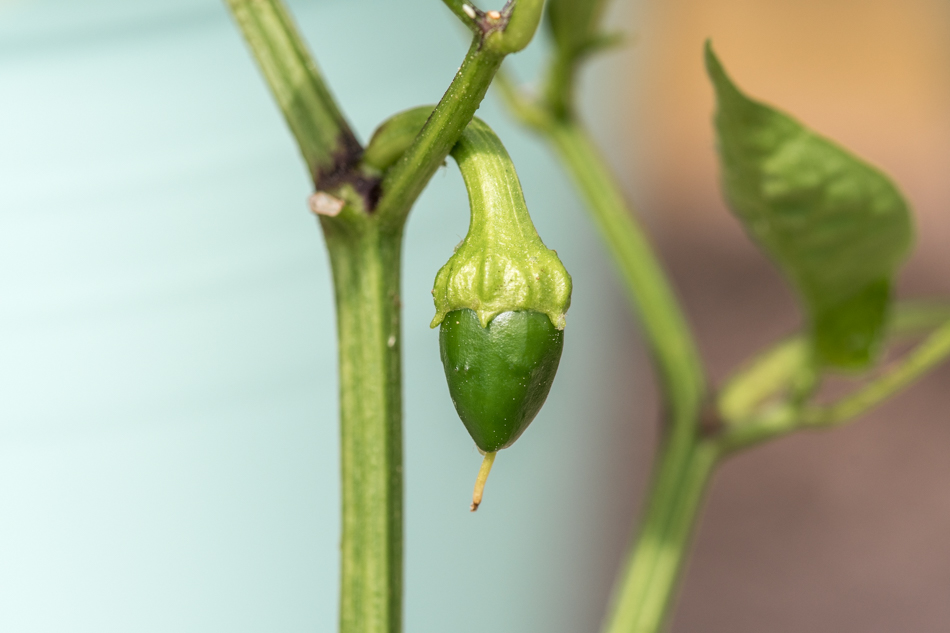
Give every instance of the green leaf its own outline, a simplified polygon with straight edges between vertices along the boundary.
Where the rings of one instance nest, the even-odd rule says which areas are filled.
[[[893,276],[911,248],[912,230],[909,208],[898,190],[884,174],[783,113],[745,96],[730,80],[707,41],[706,66],[716,92],[718,109],[715,119],[719,146],[723,188],[727,202],[752,238],[775,260],[805,300],[815,358],[820,365],[845,369],[861,369],[873,362],[887,323]]]

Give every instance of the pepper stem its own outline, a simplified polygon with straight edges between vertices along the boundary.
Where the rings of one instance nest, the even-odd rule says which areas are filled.
[[[497,452],[486,452],[484,456],[476,481],[473,493],[472,503],[470,509],[473,513],[476,511],[481,503],[486,482],[494,462]]]

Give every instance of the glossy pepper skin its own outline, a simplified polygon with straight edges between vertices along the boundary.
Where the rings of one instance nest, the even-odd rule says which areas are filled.
[[[461,419],[478,447],[488,454],[510,446],[524,431],[540,410],[550,390],[559,362],[563,346],[563,330],[556,329],[547,315],[534,311],[507,311],[496,316],[483,328],[475,311],[464,309],[449,312],[441,323],[439,336],[441,356],[451,397]]]

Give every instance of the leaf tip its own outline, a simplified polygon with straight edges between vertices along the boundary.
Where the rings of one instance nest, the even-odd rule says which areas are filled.
[[[707,38],[704,44],[704,57],[707,74],[710,79],[717,94],[721,98],[727,92],[737,94],[742,94],[728,75],[713,48],[711,39]]]
[[[726,76],[720,61],[714,51],[711,38],[707,38],[704,43],[704,60],[707,73],[712,80],[714,84],[718,83],[718,78]]]
[[[712,42],[711,38],[706,38],[704,41],[704,56],[707,68],[708,70],[712,64],[718,64],[718,61],[713,50]]]

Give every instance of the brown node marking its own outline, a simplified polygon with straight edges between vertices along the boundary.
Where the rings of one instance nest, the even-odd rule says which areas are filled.
[[[482,43],[491,33],[498,31],[504,31],[509,21],[514,4],[514,0],[508,0],[501,11],[493,10],[485,12],[470,3],[464,5],[466,14],[470,16],[475,24],[481,32],[481,39]]]
[[[374,211],[381,194],[381,177],[364,174],[357,168],[363,153],[363,148],[350,131],[346,129],[339,134],[337,141],[338,149],[333,152],[331,161],[328,165],[318,168],[312,175],[313,182],[316,189],[322,191],[334,191],[348,183],[363,200],[365,209],[370,214]]]

